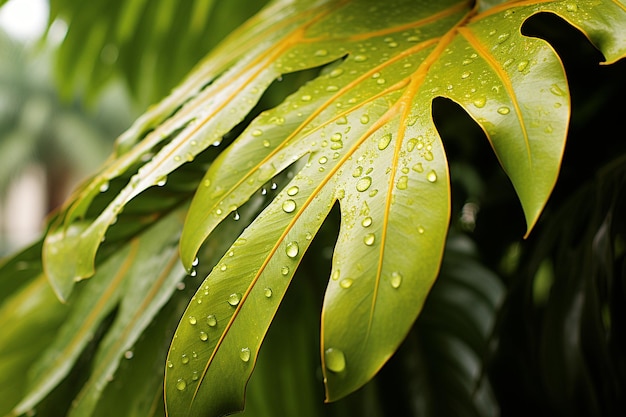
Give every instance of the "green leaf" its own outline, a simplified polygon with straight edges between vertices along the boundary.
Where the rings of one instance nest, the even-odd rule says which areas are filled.
[[[178,283],[186,274],[178,260],[177,242],[182,220],[181,211],[175,211],[142,235],[119,250],[98,268],[98,272],[70,299],[71,313],[59,331],[56,339],[31,369],[31,382],[28,393],[16,408],[16,413],[20,414],[32,408],[66,376],[84,347],[94,336],[104,318],[119,304],[117,318],[108,330],[97,351],[90,377],[73,403],[73,415],[90,415],[103,389],[110,380],[124,354],[133,344],[159,310],[170,298]]]
[[[39,359],[47,347],[54,339],[69,310],[65,305],[59,303],[47,282],[44,274],[40,274],[20,288],[0,305],[0,320],[2,327],[0,334],[0,415],[7,415],[20,400],[28,385],[29,380],[27,371],[33,363]]]
[[[295,4],[291,21],[298,26],[277,25],[285,16],[266,17],[277,24],[269,30],[276,42],[251,48],[246,66],[235,67],[205,90],[217,99],[232,85],[244,81],[253,88],[262,88],[277,74],[326,65],[320,75],[274,109],[262,113],[211,166],[192,203],[181,240],[181,257],[188,268],[201,244],[217,224],[285,169],[294,177],[243,234],[239,243],[222,260],[223,268],[215,269],[190,304],[172,345],[166,379],[166,397],[171,415],[192,415],[202,409],[213,416],[241,408],[245,384],[250,374],[261,342],[299,260],[330,208],[338,201],[343,219],[333,258],[333,267],[322,314],[322,358],[328,401],[341,398],[366,383],[394,352],[420,311],[439,268],[449,215],[448,171],[443,145],[432,119],[431,103],[435,97],[446,97],[460,104],[484,131],[520,198],[530,232],[555,183],[565,142],[569,113],[569,94],[563,68],[554,50],[543,40],[522,35],[521,26],[530,16],[544,11],[559,14],[586,33],[602,49],[610,63],[624,54],[625,45],[613,36],[624,19],[624,9],[614,3],[574,5],[568,2],[531,2],[506,4],[478,14],[468,2],[442,2],[421,8],[400,0],[391,8],[364,2],[331,3],[325,6]],[[203,353],[195,374],[179,362],[180,353],[190,349]],[[607,14],[616,18],[602,29],[590,22]],[[232,118],[228,113],[217,113],[205,120],[207,125]],[[210,327],[203,318],[216,315],[219,325]],[[267,287],[273,292],[269,302],[264,295]],[[251,70],[258,76],[248,79]]]

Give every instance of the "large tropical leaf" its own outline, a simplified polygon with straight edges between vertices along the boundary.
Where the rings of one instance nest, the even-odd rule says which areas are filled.
[[[298,265],[329,212],[337,205],[342,217],[322,312],[321,352],[327,400],[332,401],[353,392],[371,379],[398,347],[415,320],[438,273],[449,221],[450,195],[446,154],[433,118],[432,101],[442,96],[459,104],[484,131],[521,200],[529,231],[535,223],[556,180],[566,137],[569,114],[569,93],[563,67],[548,42],[522,34],[522,27],[529,17],[542,12],[555,13],[583,32],[603,53],[610,64],[626,54],[624,4],[613,1],[577,4],[567,1],[517,1],[482,11],[467,1],[416,2],[334,1],[276,1],[222,43],[170,96],[147,112],[119,139],[116,151],[99,174],[79,188],[51,224],[43,246],[45,271],[58,297],[72,301],[75,282],[92,276],[103,262],[116,262],[114,253],[128,237],[141,232],[173,208],[184,203],[197,186],[180,241],[180,255],[186,268],[217,262],[203,257],[201,247],[218,226],[237,222],[226,219],[264,204],[264,209],[233,244],[199,288],[181,319],[168,355],[164,389],[170,415],[216,415],[242,409],[245,385],[252,372],[260,346]],[[312,79],[277,105],[259,114],[255,106],[286,75],[306,70]],[[105,339],[101,358],[115,358],[135,338],[117,343]],[[94,384],[105,383],[117,364],[97,366]],[[86,391],[74,408],[88,414],[96,400]],[[36,389],[18,410],[25,411],[51,387]],[[278,191],[274,198],[263,201],[268,189]],[[224,150],[220,144],[235,138]],[[197,173],[208,169],[202,180]],[[131,334],[139,337],[141,326]],[[122,327],[113,334],[126,334]]]

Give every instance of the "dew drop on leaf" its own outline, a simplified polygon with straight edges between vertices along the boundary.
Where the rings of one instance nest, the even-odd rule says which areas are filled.
[[[99,191],[102,193],[106,192],[109,188],[109,182],[107,181],[100,185]]]
[[[285,266],[284,265],[281,269],[281,273],[284,277],[285,276],[289,274],[289,267]]]
[[[297,242],[294,241],[290,242],[286,245],[286,255],[291,258],[296,258],[299,252],[299,246]]]
[[[517,70],[520,72],[523,72],[527,67],[529,62],[527,60],[523,60],[519,62],[517,66]]]
[[[391,275],[390,283],[393,288],[395,289],[399,288],[402,282],[402,278],[403,278],[401,274],[397,272],[393,272]]]
[[[486,104],[486,99],[483,97],[479,97],[481,98],[476,98],[473,102],[474,106],[478,108],[483,108]]]
[[[510,113],[510,109],[508,107],[504,106],[503,106],[499,108],[498,108],[497,112],[502,115],[506,115]]]
[[[396,185],[398,189],[403,190],[407,189],[408,185],[408,177],[406,176],[401,176],[398,180],[397,185]]]
[[[228,298],[227,303],[232,306],[237,306],[239,303],[241,299],[241,295],[238,293],[232,293]]]
[[[427,175],[427,180],[432,183],[436,182],[437,180],[437,175],[435,171],[433,170],[431,170]]]
[[[361,116],[360,121],[361,124],[365,124],[369,123],[369,116],[366,114],[365,114]]]
[[[198,371],[193,371],[192,375],[192,379],[193,381],[197,381],[199,379],[199,375]]]
[[[362,178],[357,182],[356,187],[357,191],[362,192],[366,191],[371,185],[372,181],[371,177],[367,176]]]
[[[244,362],[248,362],[250,360],[251,354],[250,349],[246,347],[245,347],[241,349],[239,355],[240,359]]]
[[[354,280],[350,278],[346,278],[342,280],[341,280],[339,284],[342,288],[346,289],[350,288],[353,284]]]
[[[199,337],[201,341],[207,341],[208,339],[208,334],[203,331],[202,330],[199,334]]]
[[[182,379],[178,379],[178,380],[176,383],[176,389],[180,391],[184,391],[185,390],[187,385],[185,381]]]
[[[334,68],[329,74],[329,75],[331,78],[335,78],[339,76],[344,73],[343,69],[339,68]]]
[[[372,222],[372,218],[370,217],[366,217],[361,221],[361,225],[364,227],[367,227],[371,226]]]
[[[191,325],[195,325],[197,322],[196,317],[194,316],[190,316],[189,318],[189,322]]]
[[[372,233],[366,234],[363,240],[366,245],[369,246],[373,245],[375,241],[375,235]]]
[[[296,208],[296,204],[294,200],[290,199],[286,200],[285,200],[282,205],[282,208],[285,213],[292,213]]]
[[[335,348],[329,348],[324,351],[325,361],[325,365],[327,369],[333,372],[337,373],[345,371],[346,365],[346,361],[344,353],[340,350]]]
[[[334,271],[331,276],[331,279],[336,281],[337,280],[339,279],[340,275],[340,270],[338,269]]]
[[[184,364],[188,364],[190,360],[188,356],[186,354],[182,354],[181,357],[181,362]]]
[[[273,293],[271,288],[267,287],[264,290],[264,296],[267,298],[271,298]]]
[[[386,134],[380,138],[378,142],[378,148],[379,150],[383,150],[387,148],[391,141],[392,137],[392,135],[390,134]]]
[[[209,327],[215,327],[217,324],[217,319],[215,315],[211,314],[212,315],[208,315],[206,320]]]
[[[287,194],[290,196],[295,196],[299,191],[299,187],[297,186],[292,186],[287,190]]]

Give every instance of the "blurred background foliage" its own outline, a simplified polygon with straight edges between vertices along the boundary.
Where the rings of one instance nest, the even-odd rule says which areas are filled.
[[[563,59],[570,84],[573,105],[569,137],[559,182],[534,232],[524,241],[524,220],[516,195],[477,126],[454,104],[443,99],[434,102],[436,124],[441,131],[451,165],[453,218],[442,272],[417,323],[397,353],[373,381],[352,396],[333,404],[324,404],[319,363],[319,312],[330,265],[330,256],[339,223],[338,213],[331,215],[310,250],[297,275],[265,343],[249,387],[246,416],[300,415],[509,416],[541,415],[558,416],[626,415],[626,341],[624,337],[626,294],[626,145],[623,120],[626,62],[598,67],[602,57],[579,33],[554,16],[540,14],[524,25],[524,33],[549,39]],[[50,0],[48,30],[42,41],[24,43],[0,32],[0,215],[0,254],[26,241],[7,238],[7,225],[26,215],[20,205],[13,209],[10,194],[27,206],[34,203],[23,195],[44,192],[42,214],[55,209],[75,182],[93,172],[110,151],[114,140],[147,106],[167,94],[216,43],[260,8],[266,1],[235,0],[223,1],[126,0],[104,1]],[[166,305],[154,321],[163,334],[170,334],[192,288],[188,288]],[[68,405],[63,393],[72,390],[71,383],[89,363],[86,351],[84,362],[42,407],[59,416]],[[20,176],[35,166],[41,187],[25,189]],[[143,366],[156,372],[152,389],[159,392],[159,361],[165,350]],[[124,390],[115,383],[108,386],[105,399],[124,398]],[[136,347],[135,358],[149,345],[154,329]],[[284,79],[283,89],[302,84],[302,79]],[[141,405],[155,415],[162,415],[162,406],[155,405]],[[270,95],[258,110],[274,105]],[[97,415],[109,415],[103,405]],[[0,412],[7,406],[0,397]],[[50,319],[63,320],[62,312]],[[124,376],[126,362],[118,373]]]

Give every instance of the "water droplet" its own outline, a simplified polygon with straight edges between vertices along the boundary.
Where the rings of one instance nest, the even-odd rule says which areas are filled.
[[[173,368],[173,364],[172,362],[168,360],[167,363],[167,367],[169,368]]]
[[[288,275],[290,270],[289,271],[289,267],[285,266],[284,265],[281,269],[281,274],[284,276]]]
[[[342,134],[338,132],[332,135],[330,139],[331,141],[338,142],[342,140]]]
[[[510,109],[508,107],[504,106],[503,106],[499,108],[498,108],[497,112],[502,115],[506,115],[510,113]]]
[[[434,156],[432,152],[430,151],[424,151],[423,155],[424,159],[428,161],[432,161],[434,158]]]
[[[291,258],[295,258],[298,255],[299,251],[299,246],[297,242],[295,241],[291,241],[293,242],[289,242],[286,246],[286,255]]]
[[[190,316],[188,320],[191,325],[196,325],[197,321],[195,316]]]
[[[372,218],[370,217],[365,217],[362,221],[361,223],[362,227],[367,227],[371,226],[372,222]]]
[[[318,161],[320,165],[321,164],[326,164],[328,162],[328,158],[324,156],[323,156],[321,157],[320,157]]]
[[[237,293],[233,293],[228,297],[227,301],[229,305],[233,306],[237,306],[239,303],[241,299],[241,294]]]
[[[365,124],[369,123],[370,118],[369,117],[367,114],[365,114],[360,117],[360,123]]]
[[[199,335],[200,340],[203,341],[207,341],[208,339],[208,334],[203,331],[201,331]]]
[[[346,117],[344,116],[342,116],[338,118],[336,122],[337,125],[344,125],[348,124],[348,121]],[[340,137],[338,138],[341,138],[341,134]],[[331,140],[333,140],[332,137]]]
[[[182,354],[181,357],[181,362],[184,364],[188,364],[190,360],[188,356],[186,354]]]
[[[508,34],[510,33],[503,33],[499,35],[498,35],[497,39],[497,43],[502,43],[508,39],[510,35]]]
[[[107,191],[108,190],[110,185],[108,181],[107,181],[103,183],[102,183],[99,188],[99,191],[103,193]]]
[[[352,174],[353,177],[356,178],[360,177],[362,175],[363,169],[361,166],[357,166]]]
[[[362,192],[366,191],[371,185],[372,182],[372,178],[368,176],[362,178],[357,182],[356,187],[357,191]]]
[[[197,381],[199,379],[199,375],[198,371],[193,371],[192,375],[192,379],[193,381]]]
[[[324,353],[325,361],[325,365],[327,369],[333,372],[337,373],[345,371],[346,365],[346,361],[344,353],[341,350],[333,348],[327,348]]]
[[[568,3],[566,6],[566,10],[569,12],[575,12],[579,9],[578,8],[577,4],[573,3]]]
[[[354,281],[354,280],[350,278],[346,278],[342,280],[341,280],[339,285],[343,288],[346,289],[350,288],[353,285]]]
[[[222,263],[219,268],[222,272],[226,271],[228,267],[227,266],[227,265]]]
[[[264,296],[267,298],[271,298],[273,293],[271,288],[267,287],[264,290]]]
[[[552,85],[550,88],[550,92],[555,95],[558,96],[564,96],[565,94],[563,90],[556,84],[552,84]]]
[[[263,146],[267,148],[271,146],[271,142],[270,141],[266,139],[267,140],[263,140],[262,145],[263,143]]]
[[[250,349],[247,347],[245,347],[241,349],[239,355],[240,359],[244,362],[248,362],[250,360],[251,354]]]
[[[192,265],[193,267],[197,267],[199,263],[199,259],[197,257],[193,259]]]
[[[529,61],[525,60],[523,60],[519,62],[517,66],[517,70],[520,72],[522,72],[527,68]]]
[[[336,281],[337,280],[339,279],[340,275],[340,270],[338,269],[332,272],[331,279]]]
[[[299,187],[297,186],[292,186],[287,190],[287,194],[290,196],[295,196],[299,191]]]
[[[217,319],[215,315],[211,314],[212,315],[208,315],[206,320],[209,327],[215,327],[217,324]]]
[[[383,150],[387,148],[391,141],[392,137],[392,135],[390,134],[386,134],[380,138],[378,142],[378,148],[379,150]]]
[[[134,352],[130,350],[129,350],[124,353],[125,360],[126,359],[132,359],[134,355]]]
[[[480,98],[476,98],[473,102],[474,106],[478,108],[483,108],[486,104],[486,98],[482,97],[478,97]]]
[[[339,68],[334,68],[329,74],[329,75],[331,78],[335,78],[339,76],[344,72],[343,69]]]
[[[312,97],[311,95],[306,94],[301,97],[301,100],[306,102],[311,101]]]
[[[240,215],[236,209],[233,213],[233,220],[237,221],[240,220]]]
[[[461,78],[464,79],[466,79],[470,77],[471,73],[472,72],[466,71],[461,74]]]
[[[422,173],[424,169],[422,163],[420,162],[421,163],[416,163],[412,168],[415,172]]]
[[[364,236],[363,242],[368,246],[370,246],[374,244],[375,240],[375,235],[372,233],[370,233]]]
[[[187,385],[185,381],[182,379],[178,379],[176,383],[176,389],[180,391],[184,391],[185,390]]]
[[[286,200],[285,200],[282,205],[282,208],[285,213],[292,213],[296,208],[296,204],[294,200],[290,199]]]
[[[424,227],[422,226],[418,226],[417,231],[419,234],[423,234],[425,231]]]
[[[399,178],[396,187],[401,190],[403,190],[407,189],[408,185],[408,177],[406,176],[402,176],[400,177]]]
[[[358,55],[354,56],[354,61],[358,62],[362,62],[367,60],[367,56],[363,55]]]
[[[402,278],[403,278],[401,274],[397,272],[393,272],[391,275],[390,283],[392,287],[396,289],[399,288],[402,282]]]
[[[436,182],[437,180],[437,175],[435,171],[433,170],[431,170],[427,175],[427,180],[432,183]]]

